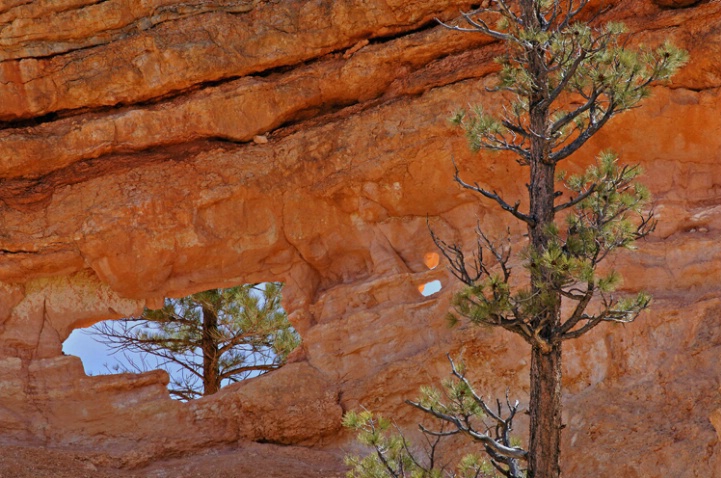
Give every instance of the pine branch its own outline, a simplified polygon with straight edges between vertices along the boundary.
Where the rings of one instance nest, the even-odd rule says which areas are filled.
[[[592,329],[603,321],[602,315],[596,316],[587,316],[583,315],[582,319],[588,321],[582,327],[576,330],[564,333],[560,337],[561,340],[568,340],[577,338],[583,335]]]
[[[595,285],[592,281],[587,284],[587,290],[580,299],[569,319],[568,319],[562,324],[558,334],[562,337],[570,331],[585,317],[584,313],[594,294],[595,290]]]
[[[597,184],[592,184],[586,191],[578,195],[567,202],[556,206],[555,206],[553,210],[555,214],[563,210],[574,206],[582,201],[596,191]]]
[[[549,154],[549,160],[555,163],[557,163],[564,159],[582,147],[594,134],[600,130],[615,113],[616,107],[612,100],[600,121],[591,121],[588,125],[575,140],[560,150]]]

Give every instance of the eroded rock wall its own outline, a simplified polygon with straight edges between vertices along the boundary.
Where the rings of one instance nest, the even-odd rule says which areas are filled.
[[[6,444],[95,452],[93,463],[106,466],[142,466],[169,457],[256,441],[337,449],[350,439],[340,428],[341,411],[361,405],[393,415],[409,426],[417,419],[402,401],[446,374],[445,352],[463,353],[482,389],[499,394],[508,386],[523,400],[527,393],[527,353],[522,343],[504,333],[467,327],[449,331],[443,320],[455,282],[442,267],[429,271],[422,258],[433,249],[425,219],[447,238],[471,242],[477,220],[490,233],[505,230],[502,214],[452,184],[452,155],[465,175],[513,197],[523,197],[522,169],[502,156],[469,154],[463,137],[446,121],[452,110],[487,100],[499,46],[480,36],[454,33],[437,26],[433,18],[450,19],[473,2],[420,0],[195,2],[110,0],[77,2],[9,2],[0,7],[0,290],[0,440]],[[720,309],[721,152],[721,6],[716,2],[677,3],[626,0],[590,5],[589,15],[627,22],[635,41],[654,45],[668,38],[691,52],[691,62],[669,85],[657,86],[644,107],[618,117],[568,164],[570,170],[582,168],[601,149],[612,147],[626,160],[644,165],[660,219],[658,231],[637,253],[618,258],[627,289],[648,289],[656,298],[652,311],[628,327],[604,327],[566,348],[564,472],[571,476],[713,476],[721,467]],[[138,376],[85,377],[78,358],[62,356],[61,345],[73,329],[159,304],[163,297],[262,279],[284,281],[284,305],[304,342],[285,368],[188,405],[171,401],[163,389],[168,377],[159,372]],[[418,286],[438,278],[443,291],[426,299],[418,293]]]

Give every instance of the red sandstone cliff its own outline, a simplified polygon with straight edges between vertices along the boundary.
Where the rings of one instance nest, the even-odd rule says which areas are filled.
[[[486,228],[500,230],[497,211],[452,185],[451,154],[479,179],[512,196],[522,193],[515,166],[468,153],[464,140],[446,121],[454,108],[484,100],[498,47],[479,36],[452,33],[437,26],[433,17],[450,18],[472,3],[454,0],[89,1],[4,0],[0,10],[0,438],[0,476],[159,476],[163,468],[179,476],[341,476],[341,451],[350,437],[340,429],[341,411],[361,405],[391,414],[410,425],[415,419],[401,400],[415,396],[418,386],[447,375],[444,353],[463,351],[482,389],[496,394],[508,385],[522,396],[528,385],[525,350],[512,336],[482,329],[447,330],[443,319],[454,283],[442,267],[428,271],[422,257],[433,248],[425,226],[426,214],[448,237],[467,238],[478,217]],[[669,85],[656,87],[644,107],[616,118],[569,167],[581,167],[601,148],[614,147],[625,160],[643,164],[659,211],[660,227],[639,253],[619,261],[629,289],[646,288],[656,296],[652,311],[628,327],[602,327],[566,349],[564,459],[565,476],[632,477],[721,477],[721,241],[721,61],[721,5],[718,1],[626,0],[603,3],[612,7],[599,18],[625,21],[638,42],[653,44],[668,38],[691,52],[691,62]],[[268,376],[233,386],[212,398],[185,405],[168,399],[162,372],[136,376],[85,377],[79,359],[61,355],[61,344],[73,329],[156,305],[166,296],[262,279],[286,282],[284,304],[305,343],[288,366]],[[416,287],[437,278],[444,283],[441,293],[424,299]]]

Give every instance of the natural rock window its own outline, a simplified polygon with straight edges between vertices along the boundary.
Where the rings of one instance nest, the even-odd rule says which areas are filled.
[[[442,286],[440,280],[434,280],[423,284],[417,287],[419,291],[425,298],[436,293],[441,290]],[[431,270],[435,269],[439,265],[440,259],[439,253],[434,252],[429,252],[424,254],[423,261],[426,266]]]
[[[440,257],[438,253],[434,252],[429,252],[424,255],[424,263],[428,268],[432,270],[436,268],[439,264],[440,260]]]
[[[212,289],[176,299],[166,299],[164,308],[156,310],[145,310],[141,316],[101,322],[87,329],[74,331],[64,345],[64,352],[82,357],[87,374],[128,373],[143,373],[157,368],[168,372],[170,377],[169,390],[172,397],[184,400],[190,400],[215,393],[223,386],[273,370],[283,365],[287,356],[299,343],[299,337],[290,324],[280,302],[282,285],[277,283],[243,285],[226,289]]]
[[[427,297],[436,293],[440,291],[442,287],[440,280],[434,280],[419,286],[419,291],[423,296]]]

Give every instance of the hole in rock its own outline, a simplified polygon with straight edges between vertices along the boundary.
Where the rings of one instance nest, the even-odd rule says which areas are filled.
[[[440,259],[439,254],[435,252],[429,252],[424,255],[424,259],[423,260],[425,265],[430,269],[434,269],[439,265]]]
[[[212,289],[180,298],[166,299],[163,309],[144,311],[141,316],[100,322],[86,329],[75,330],[63,344],[63,352],[80,357],[88,375],[124,373],[141,373],[156,369],[166,370],[170,377],[169,390],[171,397],[185,401],[212,394],[224,386],[274,370],[283,365],[288,354],[299,345],[300,338],[289,322],[280,304],[282,284],[276,283],[242,285],[226,289]]]
[[[418,287],[419,292],[424,296],[427,297],[436,293],[440,291],[442,287],[440,280],[436,280],[423,284]]]

